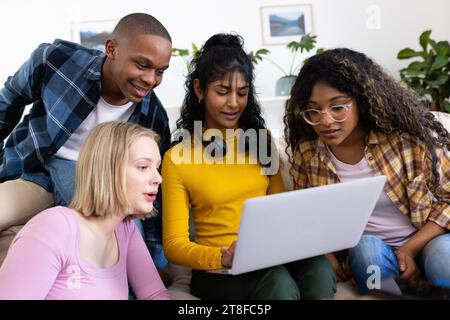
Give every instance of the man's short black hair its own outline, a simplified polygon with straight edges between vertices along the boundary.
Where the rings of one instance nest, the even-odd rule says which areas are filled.
[[[156,18],[151,15],[143,13],[133,13],[127,15],[120,20],[113,31],[113,35],[120,37],[123,36],[128,36],[136,34],[145,34],[159,36],[172,42],[171,38],[167,30]]]

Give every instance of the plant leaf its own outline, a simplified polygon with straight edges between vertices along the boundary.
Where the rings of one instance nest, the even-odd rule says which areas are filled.
[[[300,44],[301,52],[303,52],[303,50],[307,50],[305,51],[308,52],[312,50],[315,47],[316,41],[317,36],[312,35],[309,33],[301,37]]]
[[[410,69],[408,70],[414,70],[418,71],[419,70],[423,70],[424,68],[424,63],[419,61],[415,61],[411,63],[410,63],[406,69],[406,70]]]
[[[267,49],[263,48],[256,51],[257,56],[258,55],[266,55],[270,53],[271,52]]]
[[[431,70],[435,70],[440,69],[450,63],[450,58],[444,55],[437,55],[431,67]]]
[[[180,57],[189,55],[189,50],[187,49],[173,48],[172,51],[172,56],[180,56]]]
[[[261,61],[263,60],[263,56],[268,54],[271,52],[267,49],[263,48],[256,51],[257,52],[250,51],[248,54],[248,56],[252,62],[252,63],[256,65],[257,64]]]
[[[318,50],[317,48],[316,55],[319,54],[323,53],[325,50],[325,48],[319,48]]]
[[[431,46],[434,51],[435,55],[436,53],[437,55],[438,49],[436,41],[432,40],[433,39],[428,39],[428,42]]]
[[[413,90],[419,94],[421,96],[423,96],[429,93],[429,92],[420,85],[415,85],[417,86],[412,86]]]
[[[247,55],[248,57],[255,66],[260,60],[258,59],[253,51],[250,51]]]
[[[424,58],[424,65],[426,72],[426,73],[429,77],[432,73],[432,71],[431,67],[434,61],[433,57],[434,56],[430,54],[425,57]]]
[[[445,74],[437,77],[437,79],[430,81],[428,81],[428,84],[432,87],[437,88],[445,83],[449,80],[449,76]]]
[[[402,49],[397,55],[397,58],[402,60],[403,59],[409,59],[413,57],[421,56],[421,52],[414,51],[413,49],[409,48],[404,48],[406,49]]]
[[[300,48],[300,50],[302,54],[305,49],[307,53],[308,52],[312,50],[315,47],[316,41],[317,36],[311,35],[310,33],[303,35],[300,40],[301,41],[293,41],[289,42],[287,46],[293,53],[298,51]]]
[[[295,41],[292,41],[287,44],[287,48],[291,50],[292,53],[293,51],[293,53],[299,50],[300,46],[299,48],[299,42]]]
[[[446,101],[444,101],[444,108],[447,113],[450,113],[450,102]]]
[[[420,44],[424,51],[428,50],[427,49],[427,46],[429,42],[429,38],[432,31],[430,30],[426,30],[428,31],[424,31],[420,36],[419,40]]]
[[[428,92],[423,86],[419,79],[416,78],[411,81],[408,79],[406,79],[405,83],[416,92],[421,96],[423,96],[427,94]]]
[[[441,41],[437,43],[437,54],[440,55],[450,55],[450,45],[448,41]]]

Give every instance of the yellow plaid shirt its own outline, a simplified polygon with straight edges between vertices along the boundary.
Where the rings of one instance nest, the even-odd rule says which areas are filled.
[[[441,180],[438,188],[434,188],[431,179],[431,163],[427,156],[427,148],[423,142],[407,134],[387,134],[371,132],[366,139],[365,158],[375,174],[388,176],[384,191],[396,207],[404,214],[408,216],[415,227],[419,228],[428,221],[432,221],[444,228],[450,229],[450,158],[448,150],[437,149],[438,165]],[[299,189],[320,186],[339,182],[335,167],[329,157],[326,146],[322,140],[301,140],[295,149],[293,170],[294,176],[294,188]]]

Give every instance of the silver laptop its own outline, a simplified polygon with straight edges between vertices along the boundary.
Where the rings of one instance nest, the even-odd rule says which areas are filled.
[[[383,188],[386,180],[385,175],[346,182],[249,199],[244,204],[232,267],[228,269],[210,270],[210,272],[236,275],[336,251],[352,247],[358,243]]]

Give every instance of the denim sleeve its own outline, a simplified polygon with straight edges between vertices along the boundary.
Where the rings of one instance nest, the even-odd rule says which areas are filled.
[[[0,91],[0,141],[3,141],[9,135],[20,120],[26,106],[41,98],[40,97],[40,90],[44,72],[45,56],[49,44],[42,44],[34,51],[31,56],[19,69],[13,76],[8,77],[4,87]]]
[[[143,221],[144,236],[145,242],[149,250],[154,262],[157,267],[162,269],[166,266],[167,262],[163,252],[162,237],[162,218],[163,208],[161,190],[162,186],[161,185],[154,204],[154,206],[157,211],[157,215],[149,219]],[[170,147],[170,133],[168,116],[159,99],[154,95],[152,98],[152,103],[156,105],[158,111],[155,123],[150,127],[159,134],[160,138],[159,147],[162,158],[165,153]]]
[[[159,192],[157,198],[154,204],[155,208],[158,210],[158,214],[154,217],[142,221],[144,232],[144,240],[156,266],[161,269],[165,267],[167,263],[166,259],[163,252],[162,239],[162,231],[161,206],[162,202],[160,193]]]

